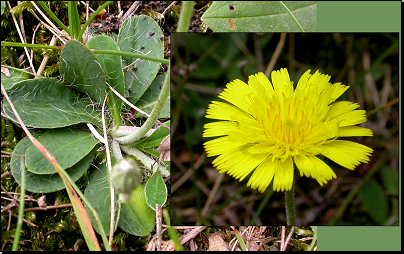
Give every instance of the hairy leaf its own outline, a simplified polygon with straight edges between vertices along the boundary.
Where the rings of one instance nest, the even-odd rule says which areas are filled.
[[[67,126],[79,123],[88,122],[97,125],[101,124],[100,118],[97,116],[97,112],[86,112],[87,103],[83,101],[78,100],[77,95],[71,90],[56,79],[52,78],[42,78],[40,79],[27,80],[16,84],[8,90],[8,94],[16,109],[26,126],[40,128],[55,128]],[[4,111],[13,121],[17,121],[7,101],[4,101]]]
[[[81,92],[86,93],[97,102],[102,103],[106,94],[105,75],[99,63],[92,52],[84,45],[77,41],[69,41],[64,47],[61,55],[60,72],[66,83],[71,85]]]
[[[122,60],[121,56],[116,55],[100,54],[95,55],[103,70],[106,75],[106,80],[117,92],[123,96],[125,96],[125,90],[124,77],[122,69]],[[88,42],[87,47],[91,49],[102,50],[120,50],[117,44],[111,37],[104,35],[94,37]],[[113,115],[115,123],[117,126],[121,125],[120,113],[122,105],[122,100],[117,97],[113,92],[109,90],[108,92],[109,96],[109,102],[108,100],[109,109]]]
[[[94,147],[99,141],[94,138],[91,132],[69,128],[64,128],[62,129],[57,129],[49,130],[38,138],[39,142],[48,149],[48,150],[55,158],[63,169],[66,169],[73,166],[85,157],[88,153],[92,151]],[[37,174],[47,174],[56,173],[56,169],[52,165],[34,145],[31,145],[26,152],[27,157],[26,157],[25,161],[28,171]]]
[[[124,21],[118,35],[118,44],[121,50],[123,51],[141,54],[163,58],[164,48],[163,34],[157,23],[151,18],[145,15],[141,15],[136,17],[130,17]],[[154,80],[161,65],[161,63],[152,61],[126,57],[123,57],[123,61],[125,77],[126,88],[131,89],[129,95],[129,101],[135,105],[137,101],[148,88]]]
[[[30,75],[25,71],[18,70],[14,69],[10,69],[5,67],[1,67],[2,71],[1,76],[1,82],[4,87],[6,90],[10,89],[13,85],[21,81],[26,80],[34,76],[32,75],[34,74]]]

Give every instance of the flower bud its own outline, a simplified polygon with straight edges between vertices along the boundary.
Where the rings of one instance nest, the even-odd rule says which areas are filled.
[[[136,189],[141,182],[141,176],[140,169],[136,161],[130,158],[122,158],[113,166],[111,178],[112,178],[112,185],[115,191],[119,193],[125,203],[130,202],[132,192]]]

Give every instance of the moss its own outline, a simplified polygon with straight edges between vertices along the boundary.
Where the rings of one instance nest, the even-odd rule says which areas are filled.
[[[296,240],[292,240],[288,248],[288,251],[307,251],[309,247],[309,244],[308,244],[303,241]]]

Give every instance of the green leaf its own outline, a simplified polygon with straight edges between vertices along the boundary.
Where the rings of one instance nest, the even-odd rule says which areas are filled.
[[[6,90],[10,89],[13,85],[21,81],[29,79],[34,77],[33,74],[29,74],[25,71],[8,68],[5,68],[9,71],[10,75],[8,78],[2,71],[1,76],[1,83],[4,87]]]
[[[388,217],[388,204],[387,197],[383,193],[381,186],[374,180],[370,179],[370,180],[364,183],[361,188],[359,194],[362,204],[365,209],[370,216],[374,221],[380,225],[384,224]]]
[[[280,1],[214,1],[207,11],[202,15],[202,19],[205,24],[215,32],[298,32],[302,31]],[[283,1],[286,6],[293,14],[299,23],[303,28],[305,32],[315,32],[317,28],[317,1]]]
[[[89,153],[93,150],[94,147],[99,141],[94,138],[91,132],[69,128],[59,129],[49,130],[38,138],[38,140],[55,158],[61,167],[64,169],[71,167],[84,158]],[[49,174],[58,172],[53,166],[33,144],[28,149],[26,153],[27,156],[25,160],[27,170],[36,174]]]
[[[156,104],[161,91],[166,74],[160,74],[153,80],[151,85],[150,86],[140,98],[136,104],[137,108],[138,107],[147,113],[150,114]],[[160,115],[160,118],[170,118],[170,98],[169,96]],[[139,113],[138,116],[140,116]]]
[[[398,196],[399,194],[399,176],[398,171],[388,166],[384,166],[380,171],[381,179],[384,187],[391,193]]]
[[[105,75],[101,68],[100,64],[92,53],[88,48],[77,41],[69,41],[63,48],[61,55],[60,72],[66,83],[71,85],[79,91],[88,94],[91,98],[100,103],[102,103],[106,94]]]
[[[156,204],[158,204],[162,207],[165,203],[167,198],[167,189],[163,179],[159,172],[156,172],[148,181],[146,184],[145,189],[146,202],[148,206],[154,210],[155,210]]]
[[[84,193],[84,195],[94,209],[97,213],[101,222],[104,232],[109,232],[111,217],[111,202],[108,169],[105,163],[98,166],[98,169],[94,170],[94,171],[89,178],[88,185]],[[96,231],[100,233],[97,223],[90,209],[86,205],[85,207],[86,211],[93,226]],[[117,225],[118,212],[116,212],[116,217],[114,221]],[[115,207],[115,211],[117,211],[117,199],[115,199],[116,202]]]
[[[132,195],[132,200],[128,203],[121,203],[121,210],[120,218],[118,226],[127,232],[134,235],[139,236],[145,236],[149,234],[154,228],[155,224],[155,213],[152,209],[148,207],[145,197],[144,188],[142,185],[139,185]]]
[[[95,55],[103,70],[106,75],[106,81],[120,94],[124,96],[125,94],[125,90],[124,77],[122,69],[122,60],[121,56],[116,55],[100,54]],[[87,43],[87,47],[91,49],[102,50],[120,50],[117,44],[111,37],[104,35],[94,37]],[[121,115],[120,113],[122,105],[122,100],[111,91],[108,91],[109,96],[109,100],[108,104],[116,126],[121,125]]]
[[[85,111],[87,104],[83,101],[79,101],[76,94],[56,79],[52,78],[43,78],[39,79],[27,80],[16,84],[7,92],[16,109],[26,126],[40,128],[57,128],[85,122],[92,123],[100,126],[101,122],[96,112],[89,113]],[[17,121],[7,101],[4,101],[4,111],[13,121]]]
[[[127,52],[138,53],[156,57],[163,58],[164,54],[164,47],[163,34],[157,23],[151,18],[145,15],[141,15],[136,17],[130,17],[124,21],[120,29],[118,37],[118,44],[121,50]],[[125,77],[126,88],[132,90],[129,94],[129,101],[135,105],[137,101],[149,87],[160,69],[161,63],[147,60],[125,57],[123,57],[123,61]]]
[[[31,192],[38,193],[48,193],[57,191],[65,188],[63,181],[58,174],[42,175],[35,174],[28,171],[25,169],[26,189]],[[96,149],[93,149],[90,153],[75,165],[65,171],[69,174],[73,181],[77,181],[87,170],[90,166],[96,153]],[[21,176],[20,157],[13,155],[11,159],[10,166],[12,174],[18,184],[21,184]],[[32,144],[28,137],[24,137],[16,146],[13,152],[14,154],[23,155],[25,154],[29,146]],[[40,137],[38,133],[31,133],[36,138]]]

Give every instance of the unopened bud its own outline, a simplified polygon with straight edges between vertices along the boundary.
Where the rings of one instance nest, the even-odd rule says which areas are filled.
[[[122,201],[126,203],[130,201],[132,192],[136,189],[141,182],[141,176],[140,169],[136,161],[130,158],[122,158],[115,164],[112,170],[112,176],[111,174],[112,181],[112,185],[115,191],[120,194]]]

